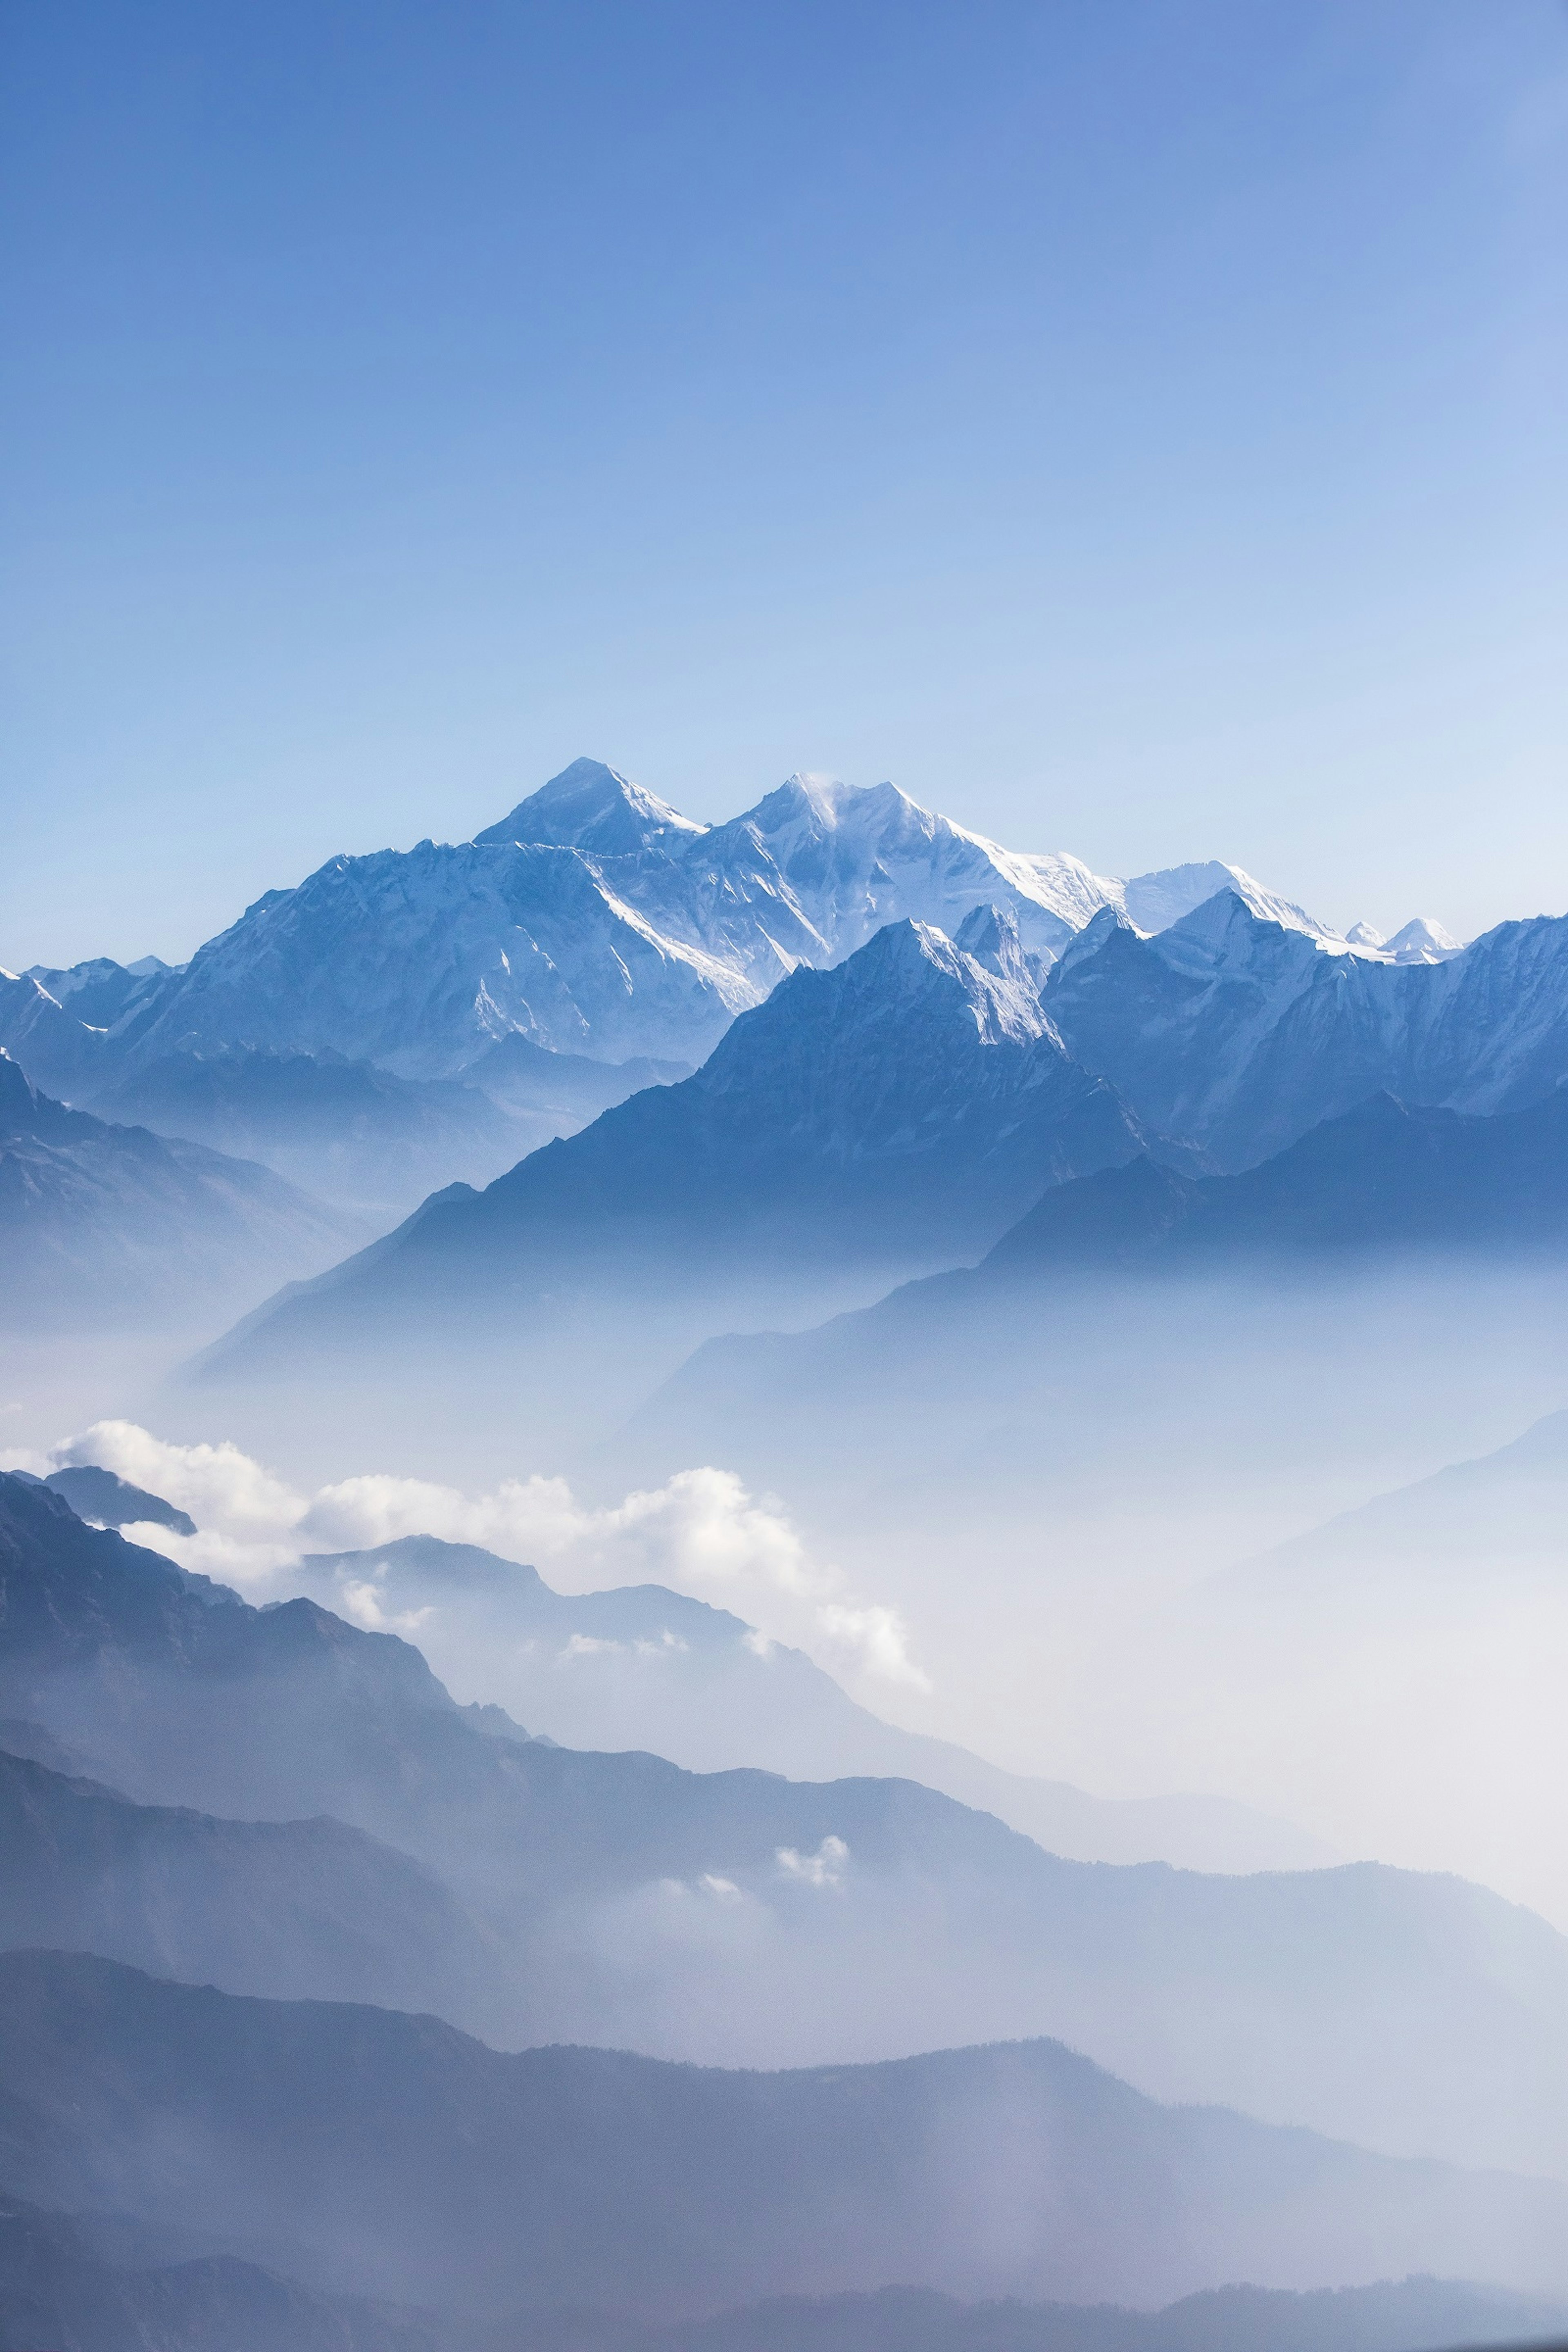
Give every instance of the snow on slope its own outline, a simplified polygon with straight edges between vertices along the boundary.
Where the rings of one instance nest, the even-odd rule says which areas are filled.
[[[1157,871],[1134,878],[1119,887],[1119,902],[1135,928],[1146,934],[1160,934],[1224,890],[1235,893],[1257,916],[1339,947],[1342,943],[1337,934],[1299,907],[1269,892],[1241,868],[1213,861]]]
[[[707,829],[603,762],[581,757],[539,790],[521,802],[508,817],[474,836],[479,845],[552,843],[602,856],[622,856],[679,843],[680,836],[699,836]]]
[[[1255,912],[1345,951],[1322,926],[1231,867],[1209,864],[1116,881],[1066,856],[1016,853],[915,803],[890,783],[858,790],[819,776],[795,775],[728,824],[704,827],[604,763],[581,758],[470,842],[334,858],[294,889],[268,892],[179,971],[99,963],[14,984],[0,1009],[0,1043],[40,1055],[35,1074],[55,1084],[101,1071],[100,1084],[165,1055],[250,1047],[376,1061],[404,1077],[453,1076],[510,1034],[548,1049],[610,1061],[646,1055],[700,1063],[738,1012],[763,1000],[795,967],[837,964],[891,920],[913,919],[954,936],[974,910],[994,905],[1009,919],[1037,972],[1103,909],[1123,910],[1141,931],[1161,930],[1221,887],[1237,890]]]
[[[1156,937],[1143,938],[1116,909],[1103,912],[1079,934],[1048,974],[1042,999],[1070,1053],[1112,1085],[1153,1131],[1198,1144],[1231,1169],[1254,1163],[1381,1089],[1411,1103],[1487,1113],[1539,1101],[1568,1076],[1568,919],[1540,918],[1499,927],[1461,951],[1429,962],[1354,953],[1261,916],[1235,891],[1226,889]]]

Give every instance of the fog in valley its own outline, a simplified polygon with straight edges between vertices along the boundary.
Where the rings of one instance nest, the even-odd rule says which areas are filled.
[[[955,7],[105,5],[0,9],[8,663],[0,789],[0,2352],[1568,2352],[1568,800],[1563,792],[1568,16],[1555,0],[1146,0]]]

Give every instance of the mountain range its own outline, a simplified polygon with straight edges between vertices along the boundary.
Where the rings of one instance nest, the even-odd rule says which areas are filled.
[[[68,1108],[40,1092],[9,1056],[0,1050],[0,1244],[6,1259],[0,1319],[12,1328],[127,1316],[138,1319],[229,1312],[257,1287],[312,1271],[334,1258],[364,1224],[309,1196],[266,1168],[138,1127],[117,1125]]]
[[[1224,1169],[1247,1167],[1381,1090],[1415,1104],[1484,1114],[1539,1103],[1568,1076],[1568,919],[1544,917],[1500,925],[1461,951],[1395,965],[1331,948],[1268,915],[1228,887],[1152,937],[1144,937],[1114,908],[1099,912],[1063,951],[1045,979],[1041,1003],[1070,1054],[1110,1083],[1149,1129],[1202,1148]]]
[[[84,1955],[0,1955],[0,2066],[11,2154],[47,2208],[119,2213],[141,2228],[285,2268],[310,2287],[490,2314],[587,2302],[669,2319],[773,2294],[831,2294],[898,2283],[963,2295],[1162,2302],[1225,2276],[1300,2288],[1434,2268],[1560,2294],[1568,2277],[1568,2189],[1554,2182],[1398,2163],[1299,2131],[1280,2132],[1220,2109],[1157,2105],[1052,2042],[941,2053],[874,2066],[739,2074],[575,2047],[500,2054],[433,2020],[368,2007],[247,2000],[164,1981]]]
[[[1494,2163],[1568,2179],[1568,1945],[1539,1918],[1462,1882],[1367,1865],[1237,1877],[1062,1861],[995,1821],[906,1780],[795,1782],[752,1769],[693,1775],[648,1754],[581,1752],[531,1738],[497,1707],[458,1706],[409,1643],[354,1628],[303,1598],[261,1610],[108,1531],[88,1529],[50,1490],[0,1477],[0,1714],[6,1717],[5,1850],[18,1858],[5,1932],[18,1946],[68,1937],[110,1958],[208,1979],[237,1993],[416,2000],[502,2046],[565,2037],[729,2064],[864,2061],[974,2035],[1057,2034],[1159,2098],[1218,2100],[1395,2154]]]
[[[0,2299],[18,2344],[63,2339],[77,2352],[1445,2352],[1458,2344],[1544,2342],[1568,2326],[1568,2309],[1552,2299],[1425,2276],[1365,2287],[1300,2291],[1235,2287],[1194,2294],[1159,2312],[1017,2301],[968,2304],[931,2289],[900,2287],[826,2297],[778,2296],[703,2318],[667,2325],[605,2311],[531,2311],[495,2319],[326,2293],[234,2256],[206,2254],[174,2263],[154,2232],[47,2212],[12,2199],[0,2205]]]
[[[766,1638],[733,1613],[655,1583],[575,1594],[553,1591],[534,1570],[478,1547],[416,1535],[354,1553],[305,1556],[290,1577],[301,1591],[349,1616],[371,1600],[381,1622],[416,1626],[422,1650],[445,1682],[460,1682],[564,1746],[594,1749],[644,1748],[697,1772],[749,1765],[806,1781],[864,1776],[907,1778],[996,1816],[1056,1854],[1082,1861],[1132,1863],[1161,1860],[1189,1869],[1225,1872],[1298,1868],[1340,1858],[1300,1830],[1237,1802],[1205,1796],[1106,1800],[1061,1782],[1007,1773],[953,1743],[897,1728],[852,1701],[837,1682],[802,1652]]]
[[[1550,1633],[1561,1624],[1562,1418],[1429,1480],[1447,1398],[1513,1428],[1561,1398],[1558,1302],[1568,1238],[1568,918],[1506,923],[1462,949],[1430,921],[1344,936],[1219,864],[1110,880],[1068,856],[1016,854],[905,799],[797,776],[729,824],[701,825],[600,762],[581,760],[470,841],[333,859],[172,968],[152,959],[0,975],[0,1242],[14,1328],[239,1324],[199,1361],[247,1447],[258,1418],[341,1447],[362,1409],[389,1471],[448,1479],[504,1444],[503,1477],[570,1465],[577,1495],[704,1461],[787,1495],[803,1556],[907,1606],[949,1722],[976,1721],[963,1676],[1036,1719],[1014,1753],[1046,1755],[1112,1786],[1267,1788],[1353,1852],[1456,1860],[1563,1916],[1551,1888],[1497,1862],[1552,1822]],[[270,1568],[266,1608],[133,1539],[222,1560],[228,1536],[87,1461],[79,1440],[0,1482],[0,2352],[1191,2352],[1263,2345],[1402,2352],[1476,2326],[1518,2336],[1568,2289],[1568,1941],[1542,1916],[1457,1875],[1336,1859],[1268,1814],[1207,1799],[1102,1801],[876,1719],[805,1654],[662,1584],[563,1593],[517,1561],[426,1536]],[[1270,2299],[1411,2269],[1466,2272],[1492,2289],[1411,2282],[1352,2304]],[[1510,1721],[1489,1731],[1480,1632],[1508,1656]],[[1432,1843],[1379,1836],[1377,1805],[1444,1814]],[[1398,1767],[1357,1748],[1369,1696]],[[1518,1751],[1516,1819],[1488,1813]],[[1425,1719],[1452,1691],[1447,1760]]]
[[[1002,908],[1042,969],[1102,909],[1158,930],[1227,887],[1260,916],[1367,961],[1431,950],[1430,943],[1350,946],[1236,868],[1210,862],[1117,882],[1065,856],[1014,853],[917,805],[889,783],[865,791],[797,775],[727,824],[700,826],[601,762],[582,758],[469,843],[333,859],[293,889],[270,890],[184,966],[89,964],[5,978],[0,1035],[37,1079],[84,1095],[169,1057],[255,1048],[373,1062],[405,1077],[451,1077],[514,1034],[549,1050],[613,1063],[645,1055],[692,1064],[704,1058],[731,1020],[800,965],[839,963],[890,920],[914,919],[953,935],[975,908]]]
[[[796,970],[762,1006],[742,1015],[692,1078],[642,1091],[577,1135],[533,1154],[479,1194],[454,1185],[321,1286],[293,1292],[210,1360],[231,1374],[313,1352],[339,1337],[357,1347],[368,1323],[418,1320],[422,1336],[479,1324],[530,1342],[587,1296],[625,1300],[638,1288],[683,1315],[718,1313],[770,1285],[789,1296],[814,1272],[848,1268],[874,1285],[985,1248],[1052,1181],[1131,1158],[1149,1142],[1110,1089],[1072,1063],[1025,982],[918,923],[890,923],[833,971]]]
[[[983,1255],[979,1269],[868,1310],[867,1343],[984,1301],[1007,1317],[1019,1281],[1216,1270],[1300,1259],[1305,1254],[1560,1255],[1568,1232],[1568,1086],[1489,1116],[1409,1105],[1377,1092],[1237,1174],[1201,1174],[1202,1160],[1142,1125],[1117,1091],[1068,1055],[1047,1010],[937,932],[892,925],[833,972],[800,971],[733,1028],[693,1079],[638,1095],[573,1139],[534,1155],[479,1195],[454,1189],[370,1250],[251,1318],[207,1363],[228,1378],[307,1368],[327,1349],[366,1355],[391,1329],[458,1324],[532,1341],[550,1318],[594,1291],[613,1291],[624,1308],[639,1281],[678,1299],[694,1340],[699,1321],[765,1319],[770,1297],[809,1297],[804,1276],[820,1262],[854,1265],[882,1282]],[[1401,970],[1401,981],[1455,971],[1452,964]],[[1509,1090],[1528,1099],[1534,1088],[1516,1072]],[[1058,1002],[1053,972],[1040,1003]]]
[[[711,1449],[767,1480],[775,1469],[752,1458],[740,1433],[773,1428],[782,1442],[799,1443],[809,1422],[853,1449],[865,1439],[865,1400],[913,1426],[917,1393],[952,1416],[986,1385],[1005,1396],[1024,1357],[1081,1349],[1086,1323],[1105,1324],[1109,1285],[1131,1360],[1156,1344],[1151,1330],[1139,1341],[1130,1308],[1176,1317],[1238,1310],[1289,1297],[1292,1286],[1463,1279],[1492,1274],[1524,1281],[1562,1267],[1568,1236],[1568,1087],[1524,1109],[1485,1116],[1413,1108],[1384,1093],[1321,1125],[1269,1160],[1232,1175],[1194,1175],[1145,1153],[1050,1187],[977,1265],[912,1281],[871,1305],[802,1331],[720,1336],[700,1348],[638,1417],[654,1461],[666,1447]]]
[[[1411,1105],[1487,1114],[1540,1104],[1568,1074],[1568,920],[1507,923],[1463,950],[1419,923],[1387,942],[1338,937],[1235,868],[1203,864],[1114,882],[1066,857],[1012,854],[881,786],[866,793],[796,777],[729,824],[701,827],[599,762],[580,761],[469,843],[334,860],[294,889],[269,892],[184,966],[89,964],[0,981],[0,1033],[32,1076],[108,1115],[246,1156],[384,1220],[429,1195],[416,1221],[370,1262],[334,1277],[334,1306],[291,1305],[297,1323],[353,1321],[356,1301],[465,1283],[465,1249],[503,1266],[489,1310],[512,1321],[530,1300],[636,1255],[691,1265],[694,1234],[774,1276],[778,1265],[853,1261],[883,1282],[978,1255],[1053,1181],[1146,1150],[1187,1176],[1247,1168],[1382,1090]],[[935,1044],[937,979],[949,982],[946,1042]],[[586,1130],[591,1139],[564,1158],[543,1146]]]

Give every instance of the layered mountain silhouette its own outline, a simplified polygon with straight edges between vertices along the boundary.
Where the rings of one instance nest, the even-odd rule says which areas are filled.
[[[550,1118],[510,1115],[477,1087],[448,1081],[411,1081],[340,1056],[231,1046],[212,1054],[179,1053],[145,1063],[87,1099],[99,1116],[140,1121],[163,1135],[182,1137],[263,1163],[321,1197],[394,1213],[456,1178],[484,1181],[559,1131]]]
[[[693,2321],[651,2322],[610,2310],[535,2309],[495,2319],[326,2292],[234,2256],[205,2254],[173,2263],[161,2232],[55,2214],[11,2199],[0,2203],[0,2303],[29,2342],[67,2342],[81,2352],[1445,2352],[1456,2344],[1543,2343],[1568,2326],[1568,2310],[1550,2298],[1428,2277],[1363,2287],[1300,2291],[1235,2287],[1202,2292],[1156,2313],[1061,2304],[966,2303],[930,2288],[891,2287],[826,2297],[780,2296]]]
[[[54,1892],[33,1872],[37,1921],[89,1922],[121,1958],[201,1952],[220,1983],[252,1991],[265,1966],[289,1989],[342,1990],[345,1969],[365,1966],[364,1996],[384,1998],[389,1967],[437,1969],[447,1900],[471,1924],[450,1932],[451,1972],[422,1998],[508,2042],[570,2037],[749,2063],[889,2054],[973,2034],[1056,2033],[1159,2096],[1215,2098],[1404,2154],[1446,2155],[1568,2175],[1568,1945],[1542,1921],[1468,1885],[1368,1865],[1243,1877],[1073,1863],[908,1780],[795,1782],[759,1771],[690,1774],[647,1754],[584,1753],[531,1740],[499,1710],[458,1707],[406,1642],[357,1630],[305,1599],[260,1610],[105,1530],[89,1529],[48,1490],[0,1478],[0,1713],[91,1756],[95,1790],[51,1766],[14,1773],[18,1850],[58,1855]],[[241,1918],[266,1905],[271,1937],[222,1938],[212,1914],[226,1884]],[[407,1948],[396,1963],[370,1950],[373,1926]],[[357,1964],[350,1910],[357,1897],[366,1935]]]
[[[1479,1613],[1500,1601],[1528,1593],[1559,1594],[1563,1590],[1563,1527],[1568,1512],[1568,1412],[1548,1414],[1510,1444],[1481,1457],[1450,1465],[1428,1478],[1378,1496],[1220,1574],[1215,1588],[1230,1597],[1306,1605],[1318,1613],[1342,1616],[1347,1604],[1395,1612],[1468,1604]]]
[[[416,1624],[420,1646],[442,1678],[480,1687],[537,1732],[580,1749],[645,1748],[698,1772],[752,1765],[798,1780],[834,1780],[852,1775],[908,1778],[994,1815],[1055,1853],[1080,1861],[1161,1861],[1204,1871],[1252,1871],[1322,1864],[1339,1857],[1296,1827],[1228,1800],[1202,1796],[1116,1800],[1097,1799],[1067,1783],[1009,1774],[953,1743],[899,1729],[851,1701],[839,1684],[802,1652],[764,1638],[735,1614],[655,1584],[575,1594],[554,1591],[535,1570],[481,1549],[418,1535],[350,1554],[307,1556],[296,1574],[300,1589],[342,1613],[371,1598],[384,1622]]]
[[[505,1968],[501,1955],[446,1888],[407,1856],[327,1817],[285,1822],[217,1819],[194,1809],[137,1805],[113,1790],[5,1751],[6,1729],[0,1726],[0,1842],[6,1857],[0,1890],[0,1946],[54,1946],[113,1956],[165,1976],[273,1996],[356,1999],[413,2009],[434,2008],[493,2026],[503,2013],[495,1990]]]
[[[1320,1126],[1273,1159],[1237,1175],[1190,1179],[1146,1159],[1052,1191],[997,1244],[987,1263],[992,1274],[1012,1280],[1026,1270],[1092,1270],[1098,1265],[1170,1267],[1232,1264],[1256,1255],[1286,1258],[1303,1253],[1457,1252],[1514,1255],[1560,1251],[1568,1237],[1568,1087],[1530,1108],[1487,1117],[1407,1106],[1384,1093]]]
[[[0,1241],[6,1261],[0,1314],[11,1325],[131,1313],[157,1316],[203,1307],[219,1311],[265,1283],[311,1272],[336,1255],[363,1223],[307,1195],[265,1168],[187,1142],[159,1138],[143,1128],[115,1125],[67,1107],[37,1090],[10,1057],[0,1052]]]
[[[1037,1354],[1046,1330],[1071,1348],[1084,1318],[1100,1319],[1108,1281],[1122,1301],[1163,1284],[1224,1283],[1259,1297],[1275,1284],[1331,1274],[1341,1279],[1397,1274],[1419,1283],[1441,1273],[1559,1266],[1568,1242],[1568,1087],[1527,1109],[1486,1117],[1408,1106],[1383,1094],[1321,1125],[1265,1163],[1231,1175],[1193,1176],[1145,1154],[1049,1189],[976,1265],[907,1284],[871,1306],[803,1332],[718,1338],[697,1350],[643,1418],[651,1441],[721,1449],[722,1459],[748,1460],[742,1431],[841,1421],[851,1446],[873,1366],[889,1412],[912,1411],[916,1396],[943,1391],[952,1412],[965,1394],[1006,1381],[1021,1355]]]
[[[1308,2287],[1436,2267],[1510,2285],[1560,2290],[1568,2275],[1568,2188],[1376,2158],[1301,2131],[1276,2131],[1220,2109],[1161,2107],[1053,2042],[943,2053],[875,2067],[735,2074],[577,2048],[501,2055],[434,2021],[373,2008],[252,2000],[165,1982],[85,1955],[0,1956],[0,2068],[11,2157],[46,2208],[120,2212],[134,2223],[276,2263],[318,2288],[487,2312],[587,2301],[672,2319],[771,2294],[839,2292],[898,2283],[963,2294],[1162,2301],[1240,2274],[1260,2284]]]
[[[889,1275],[981,1251],[1049,1183],[1131,1158],[1147,1142],[1114,1094],[1068,1058],[1024,980],[982,963],[939,932],[907,921],[889,926],[833,971],[799,970],[735,1024],[694,1077],[638,1094],[577,1136],[535,1153],[479,1196],[455,1187],[359,1259],[252,1321],[213,1361],[233,1373],[300,1359],[322,1344],[359,1345],[379,1322],[484,1322],[524,1335],[552,1300],[554,1313],[584,1293],[619,1295],[638,1283],[689,1307],[699,1294],[769,1281],[793,1286],[814,1268],[854,1267]]]

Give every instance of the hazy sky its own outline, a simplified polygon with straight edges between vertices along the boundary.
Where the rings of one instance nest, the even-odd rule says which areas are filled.
[[[608,758],[700,816],[727,815],[798,766],[881,779],[1022,848],[1068,847],[1108,872],[1221,855],[1342,924],[1431,911],[1465,934],[1508,915],[1568,907],[1568,16],[1557,0],[572,0],[0,1],[5,680],[0,962],[188,950],[252,898],[341,851],[468,835],[581,751]]]

